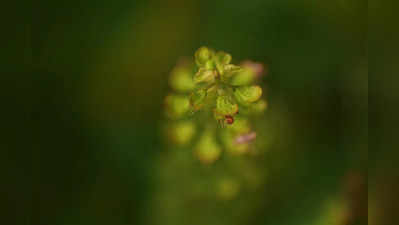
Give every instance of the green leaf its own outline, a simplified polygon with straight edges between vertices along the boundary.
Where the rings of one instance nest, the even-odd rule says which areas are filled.
[[[247,105],[256,101],[261,97],[262,93],[262,89],[258,86],[257,85],[255,86],[244,86],[240,87],[235,90],[234,95],[238,102],[242,104]]]

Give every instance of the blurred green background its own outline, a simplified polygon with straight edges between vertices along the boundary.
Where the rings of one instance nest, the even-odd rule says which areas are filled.
[[[205,0],[93,1],[47,1],[22,31],[25,35],[22,41],[28,47],[23,60],[33,71],[32,76],[21,78],[6,74],[2,89],[10,106],[5,109],[8,118],[4,123],[4,148],[11,150],[0,160],[5,172],[9,172],[1,189],[6,194],[5,201],[8,206],[2,210],[5,220],[15,221],[19,224],[64,225],[190,224],[225,225],[241,224],[302,225],[332,225],[367,224],[368,86],[368,64],[366,48],[367,6],[365,1],[355,0],[318,1],[314,0],[240,0],[218,1]],[[267,147],[267,154],[256,162],[262,165],[259,172],[268,176],[258,192],[240,196],[238,200],[220,202],[211,198],[187,204],[176,204],[188,197],[174,192],[192,187],[191,171],[161,160],[170,147],[165,144],[160,130],[163,120],[163,99],[168,92],[168,75],[181,56],[192,57],[196,49],[204,45],[231,53],[235,62],[248,59],[265,63],[270,70],[262,85],[266,88],[269,109],[262,120],[266,125],[260,132],[270,133],[271,140]],[[172,173],[174,181],[163,180],[161,173]],[[156,200],[160,194],[165,200]]]

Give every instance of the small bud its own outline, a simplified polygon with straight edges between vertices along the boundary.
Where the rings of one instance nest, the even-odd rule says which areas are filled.
[[[223,72],[224,68],[223,67],[231,62],[232,58],[230,54],[220,51],[215,55],[216,67],[218,69],[219,73],[223,74],[224,70]]]
[[[226,64],[228,65],[224,65],[223,69],[226,74],[226,76],[229,76],[230,77],[235,74],[242,71],[242,68],[239,66],[238,66],[231,64]]]
[[[206,68],[200,68],[198,72],[195,74],[194,79],[194,83],[197,84],[203,83],[210,84],[214,82],[215,80],[215,75],[216,75],[214,71],[205,69]]]
[[[181,117],[189,111],[190,105],[189,98],[185,96],[179,95],[170,95],[165,98],[166,109],[167,115],[171,118],[176,119]]]
[[[205,47],[202,47],[198,49],[195,54],[195,60],[198,66],[200,67],[205,65],[211,58],[213,54],[212,53],[209,49]]]
[[[234,103],[233,102],[228,96],[218,96],[217,100],[216,101],[216,108],[215,112],[222,115],[233,115],[237,113],[238,111],[238,105]]]
[[[218,60],[221,64],[226,65],[230,63],[232,58],[230,54],[225,52],[218,52],[216,56],[217,56]]]
[[[204,104],[204,101],[206,97],[207,93],[203,88],[192,93],[190,97],[190,104],[193,108],[196,111],[202,108]]]
[[[247,68],[245,68],[240,71],[234,74],[231,78],[229,82],[231,85],[236,86],[240,86],[249,85],[254,82],[256,77],[255,73],[251,70]]]
[[[256,101],[261,97],[262,93],[262,89],[258,86],[241,86],[243,87],[239,87],[235,90],[234,95],[238,102],[244,105],[247,105]]]
[[[257,77],[259,77],[267,73],[267,68],[261,63],[254,62],[249,60],[246,60],[240,65],[244,68],[250,69],[255,75]]]
[[[238,66],[232,64],[228,64],[223,66],[222,80],[225,82],[229,82],[229,80],[237,74],[241,72],[242,72],[242,68]]]
[[[214,60],[209,60],[201,67],[208,70],[213,70],[215,69],[215,65],[213,61]]]
[[[195,84],[193,80],[193,73],[189,67],[187,66],[179,66],[181,67],[177,67],[172,71],[171,76],[169,82],[170,82],[170,86],[175,90],[181,92],[188,92],[193,90],[195,86]]]
[[[196,132],[195,125],[193,122],[189,121],[183,121],[182,122],[178,122],[178,123],[173,125],[168,132],[170,135],[171,133],[171,137],[174,142],[179,145],[185,145],[189,143],[195,134]]]
[[[251,105],[251,109],[250,107],[251,112],[258,114],[263,113],[267,108],[267,103],[264,99],[260,100]]]
[[[212,132],[206,131],[200,139],[195,150],[195,153],[198,158],[202,163],[206,164],[210,164],[217,160],[220,156],[221,152],[221,148],[220,147],[217,143]]]
[[[220,56],[219,54],[219,59],[221,64],[226,65],[230,63],[232,59],[232,56],[230,54],[223,52],[221,52]]]

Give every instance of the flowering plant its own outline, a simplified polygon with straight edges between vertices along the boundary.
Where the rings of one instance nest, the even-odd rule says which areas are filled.
[[[255,84],[263,73],[264,69],[262,64],[249,61],[245,61],[238,65],[233,64],[231,55],[222,51],[215,51],[206,47],[200,47],[195,54],[194,62],[186,61],[180,62],[172,71],[169,82],[173,92],[165,98],[166,114],[170,121],[167,129],[170,139],[179,145],[186,145],[196,139],[194,151],[199,160],[204,163],[213,163],[221,156],[222,148],[232,153],[241,154],[249,152],[251,148],[251,143],[256,139],[256,134],[252,129],[249,119],[253,116],[261,114],[267,108],[267,103],[262,97],[262,88]]]

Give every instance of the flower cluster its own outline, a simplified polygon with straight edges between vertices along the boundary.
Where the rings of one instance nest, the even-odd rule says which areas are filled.
[[[222,149],[229,150],[234,153],[246,153],[250,148],[250,144],[256,139],[256,134],[251,128],[249,119],[252,115],[261,114],[267,107],[266,101],[262,99],[262,88],[255,83],[263,72],[262,64],[246,61],[237,66],[231,63],[232,59],[231,55],[221,51],[217,52],[204,46],[196,50],[194,62],[186,61],[179,63],[173,70],[169,81],[174,93],[167,96],[165,100],[166,114],[171,120],[167,129],[170,137],[177,144],[184,145],[189,143],[198,136],[195,148],[195,153],[202,163],[212,163],[220,157]],[[199,130],[203,130],[201,134],[197,135]],[[211,121],[215,119],[217,123]]]

